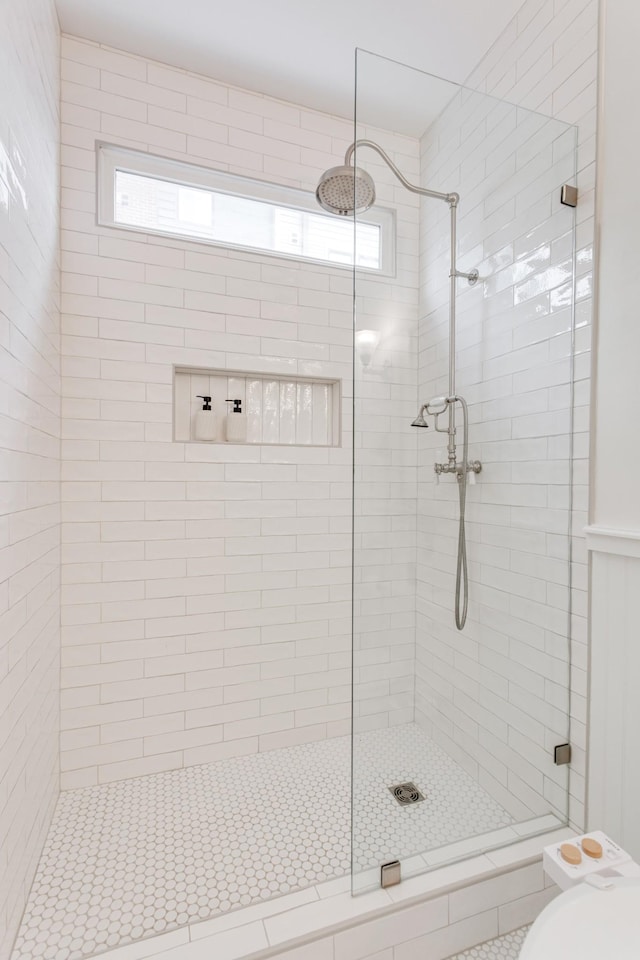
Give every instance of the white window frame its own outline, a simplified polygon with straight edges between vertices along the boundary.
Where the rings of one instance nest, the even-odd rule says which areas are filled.
[[[96,142],[97,160],[97,225],[140,233],[164,236],[183,242],[191,242],[239,250],[259,255],[320,264],[351,271],[354,265],[241,244],[234,244],[200,236],[136,226],[115,221],[115,184],[118,171],[161,179],[187,187],[205,188],[216,192],[270,203],[276,206],[311,212],[315,215],[332,217],[320,208],[313,194],[308,191],[232,174],[204,167],[102,142]],[[396,226],[395,211],[378,206],[358,217],[358,221],[374,224],[380,227],[381,254],[379,268],[361,267],[356,268],[373,276],[395,276],[396,256]]]

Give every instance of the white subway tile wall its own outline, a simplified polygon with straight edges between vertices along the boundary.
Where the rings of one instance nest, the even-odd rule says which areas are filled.
[[[452,625],[451,609],[455,572],[457,490],[451,483],[433,484],[436,439],[424,437],[420,456],[418,606],[416,716],[436,739],[517,817],[564,807],[565,773],[553,765],[552,749],[566,738],[569,609],[571,601],[571,742],[570,817],[577,826],[583,823],[586,671],[586,552],[581,532],[586,521],[590,334],[593,246],[593,204],[597,3],[593,2],[531,2],[526,4],[471,77],[469,86],[578,126],[578,171],[575,390],[570,389],[572,266],[571,214],[559,204],[559,182],[572,179],[571,132],[564,135],[543,119],[473,95],[457,98],[422,140],[422,177],[432,187],[459,190],[461,269],[479,266],[482,281],[475,290],[461,290],[457,352],[458,390],[470,403],[470,454],[483,460],[483,473],[467,497],[471,603],[468,627],[461,636]],[[424,217],[420,341],[420,396],[445,393],[447,378],[446,286],[438,280],[447,254],[442,238],[445,224]],[[570,465],[573,414],[573,479]]]
[[[58,214],[59,74],[59,34],[53,0],[35,0],[28,4],[2,4],[0,11],[0,439],[0,743],[0,959],[9,955],[58,795],[60,538],[59,218]]]
[[[351,691],[351,405],[352,283],[350,271],[99,227],[95,223],[95,140],[102,140],[311,190],[324,169],[341,162],[354,133],[350,123],[70,37],[63,37],[62,72],[63,416],[63,559],[62,786],[83,786],[345,734],[349,730]],[[413,674],[413,660],[405,657],[399,679],[392,623],[411,625],[388,605],[388,573],[389,547],[383,542],[390,525],[406,522],[404,492],[390,481],[390,449],[396,445],[389,403],[415,397],[415,364],[407,331],[417,320],[417,252],[402,256],[395,279],[368,277],[362,303],[365,322],[383,335],[377,363],[387,352],[394,365],[371,383],[371,402],[376,418],[359,440],[370,450],[368,588],[389,607],[381,618],[375,662],[362,667],[362,694],[377,724],[399,722],[391,692]],[[342,379],[344,402],[341,448],[173,443],[172,366],[263,372],[265,376]],[[416,236],[418,208],[412,196],[398,193],[391,174],[382,164],[376,171],[382,202],[396,209],[399,237]],[[371,130],[410,177],[419,175],[417,140]],[[263,430],[283,431],[281,382],[262,393]],[[399,557],[391,579],[404,589],[407,572]],[[308,429],[321,436],[321,419],[312,417]]]

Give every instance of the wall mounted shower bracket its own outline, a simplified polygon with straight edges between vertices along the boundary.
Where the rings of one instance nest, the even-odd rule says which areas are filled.
[[[470,286],[474,286],[478,282],[479,278],[479,273],[477,269],[475,269],[469,272],[464,272],[456,270],[455,272],[450,272],[450,277],[458,278],[467,279]]]

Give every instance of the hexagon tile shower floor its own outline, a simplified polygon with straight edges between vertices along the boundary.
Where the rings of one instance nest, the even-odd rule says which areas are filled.
[[[11,960],[79,960],[180,926],[346,874],[350,863],[350,739],[344,737],[62,793],[40,863]],[[363,869],[380,864],[381,850],[392,849],[399,858],[511,824],[512,819],[473,779],[413,724],[369,732],[358,737],[357,802],[361,811],[356,820],[357,866]],[[388,790],[390,784],[414,780],[425,795],[425,801],[403,809]]]

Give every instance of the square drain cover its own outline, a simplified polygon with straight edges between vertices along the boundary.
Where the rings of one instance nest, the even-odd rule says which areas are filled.
[[[404,806],[425,800],[425,798],[416,785],[412,782],[405,782],[399,784],[393,785],[388,788],[398,803]]]

